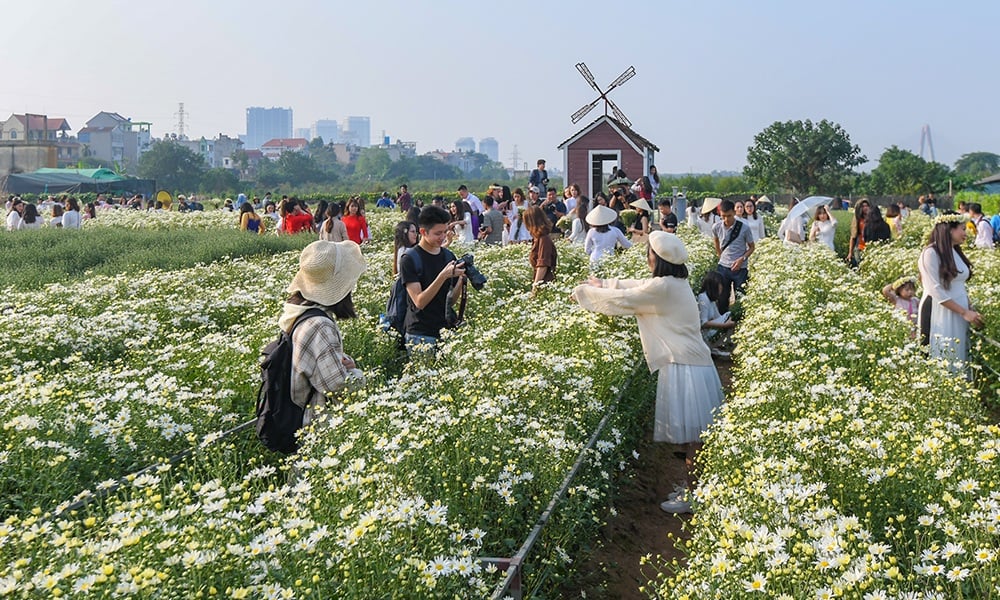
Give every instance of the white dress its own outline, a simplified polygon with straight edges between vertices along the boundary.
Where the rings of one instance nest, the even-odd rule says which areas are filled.
[[[759,217],[757,218],[752,218],[746,217],[745,221],[749,227],[753,237],[753,241],[756,242],[765,237],[765,226],[764,219]]]
[[[590,262],[592,267],[596,267],[600,262],[603,257],[613,254],[615,249],[616,245],[620,245],[625,249],[630,248],[632,244],[616,226],[609,226],[608,230],[604,232],[599,232],[595,227],[591,227],[587,233],[585,239],[585,251],[590,257]]]
[[[823,244],[831,250],[835,250],[834,240],[836,229],[836,222],[832,217],[825,221],[815,220],[810,231],[810,239],[814,239],[818,242]]]
[[[969,270],[957,252],[953,250],[953,257],[959,272],[947,288],[943,287],[939,274],[940,259],[934,248],[928,247],[922,251],[919,261],[919,270],[923,292],[919,313],[923,315],[929,302],[930,317],[929,338],[931,358],[943,358],[950,361],[949,368],[952,372],[962,371],[968,356],[969,323],[959,314],[940,304],[951,299],[963,308],[969,308],[969,300],[965,284],[969,277]]]
[[[653,436],[654,441],[680,444],[700,441],[702,433],[713,421],[713,413],[723,402],[723,394],[718,373],[712,361],[709,349],[701,335],[698,305],[687,280],[669,277],[656,277],[643,280],[604,280],[605,287],[599,288],[587,285],[578,286],[573,293],[582,308],[608,315],[636,315],[645,359],[650,371],[658,371],[658,377]]]
[[[451,225],[456,235],[457,241],[468,243],[473,243],[474,239],[470,222],[470,215],[465,215],[462,220],[457,220]]]
[[[572,221],[572,225],[571,232],[568,238],[570,243],[581,244],[585,242],[586,231],[584,231],[583,222],[579,217],[575,217]]]

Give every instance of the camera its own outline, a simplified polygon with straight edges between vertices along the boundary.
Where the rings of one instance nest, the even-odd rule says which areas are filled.
[[[482,290],[487,281],[487,277],[480,272],[474,265],[474,256],[470,253],[463,256],[458,260],[458,264],[464,268],[469,282],[477,291]]]
[[[486,225],[480,225],[479,227],[479,231],[482,232],[486,232],[486,231],[488,228],[488,226]]]

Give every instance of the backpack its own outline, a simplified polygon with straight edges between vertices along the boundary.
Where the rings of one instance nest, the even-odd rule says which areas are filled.
[[[388,332],[391,328],[401,335],[405,334],[405,321],[408,304],[408,295],[401,274],[396,278],[390,290],[390,294],[386,307],[383,329]],[[417,251],[408,248],[401,256],[409,256],[413,262],[418,275],[422,275],[422,261]]]
[[[993,215],[990,220],[990,224],[992,228],[993,234],[993,240],[994,244],[1000,246],[1000,215]]]
[[[262,382],[258,392],[256,408],[256,428],[257,436],[265,447],[270,450],[290,454],[299,448],[294,434],[302,427],[304,409],[293,402],[291,396],[292,356],[292,334],[298,325],[309,318],[323,316],[330,318],[325,311],[319,308],[310,308],[298,317],[288,332],[282,331],[277,338],[262,349],[260,360]]]

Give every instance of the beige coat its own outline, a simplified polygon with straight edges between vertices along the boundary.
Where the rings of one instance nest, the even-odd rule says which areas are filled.
[[[672,363],[678,364],[706,366],[713,365],[710,351],[701,334],[699,312],[696,299],[687,279],[671,277],[655,277],[644,280],[604,280],[604,288],[587,285],[578,286],[573,293],[580,305],[585,309],[608,315],[636,315],[644,355],[650,371],[654,372]]]

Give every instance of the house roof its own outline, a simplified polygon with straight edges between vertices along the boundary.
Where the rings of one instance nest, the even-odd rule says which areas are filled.
[[[604,122],[608,122],[619,134],[633,145],[637,151],[641,152],[646,148],[650,148],[656,152],[660,149],[647,139],[637,133],[613,117],[606,115],[602,115],[594,121],[560,144],[557,149],[563,149],[578,140]]]
[[[245,151],[247,156],[250,160],[263,158],[263,153],[258,149],[251,149]]]
[[[24,126],[27,120],[28,122],[27,130],[44,130],[46,127],[46,121],[45,117],[37,115],[33,115],[29,118],[24,115],[13,114],[13,117]],[[72,130],[65,118],[53,117],[47,118],[47,128],[49,131]]]
[[[89,126],[80,130],[78,133],[82,134],[84,133],[88,133],[109,132],[114,130],[114,127],[89,127]]]
[[[973,185],[983,185],[995,183],[1000,183],[1000,172],[991,176],[982,179],[973,183]]]
[[[274,138],[262,144],[261,148],[299,148],[308,146],[308,140],[301,138]]]

